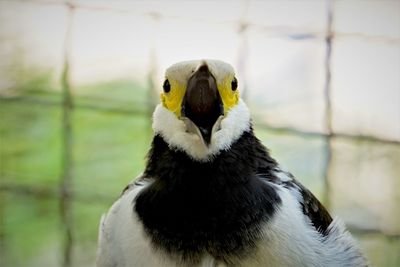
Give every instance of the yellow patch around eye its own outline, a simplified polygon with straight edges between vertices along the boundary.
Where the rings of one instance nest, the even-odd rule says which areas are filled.
[[[223,104],[224,108],[224,112],[225,114],[234,106],[238,103],[239,99],[239,94],[238,90],[233,91],[231,87],[231,83],[233,79],[233,77],[228,77],[220,84],[218,84],[218,88]]]
[[[169,80],[171,87],[170,91],[167,93],[163,92],[160,96],[161,97],[161,101],[164,107],[173,112],[179,117],[181,116],[181,106],[182,102],[185,92],[185,87],[181,85],[175,81],[171,80]]]

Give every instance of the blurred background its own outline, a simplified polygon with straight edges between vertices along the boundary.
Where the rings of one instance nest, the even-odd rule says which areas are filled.
[[[229,62],[235,67],[242,96],[250,107],[255,124],[256,133],[278,161],[321,199],[331,212],[344,220],[369,260],[376,266],[400,266],[400,1],[393,0],[261,1],[106,1],[0,0],[0,266],[94,266],[99,218],[118,197],[125,185],[143,170],[146,153],[152,138],[151,113],[158,101],[165,68],[180,60],[214,58]]]

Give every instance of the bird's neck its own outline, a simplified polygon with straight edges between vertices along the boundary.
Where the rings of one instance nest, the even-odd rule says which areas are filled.
[[[222,151],[210,161],[202,162],[194,160],[183,151],[173,149],[166,143],[162,137],[157,135],[153,138],[152,147],[148,155],[148,159],[145,172],[146,176],[168,183],[189,185],[193,183],[202,183],[206,186],[218,185],[219,182],[226,186],[244,183],[251,179],[255,178],[255,174],[261,171],[264,174],[274,169],[278,164],[271,158],[267,150],[254,135],[251,128],[250,131],[246,132],[235,142],[231,146],[228,150]]]

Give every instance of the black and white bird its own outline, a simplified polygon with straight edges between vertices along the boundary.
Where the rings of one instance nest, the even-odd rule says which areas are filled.
[[[174,64],[166,70],[161,102],[156,108],[153,115],[154,137],[143,174],[126,187],[119,199],[115,202],[107,214],[102,216],[99,232],[99,243],[97,263],[98,267],[147,266],[152,267],[187,266],[367,266],[366,262],[348,231],[340,221],[332,218],[319,201],[289,173],[283,170],[254,135],[249,110],[239,96],[238,85],[233,68],[229,64],[215,60],[196,60]]]

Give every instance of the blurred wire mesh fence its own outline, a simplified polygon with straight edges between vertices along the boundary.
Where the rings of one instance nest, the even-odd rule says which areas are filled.
[[[399,189],[400,141],[400,111],[398,107],[400,86],[398,74],[400,58],[400,35],[344,31],[337,31],[334,24],[336,9],[343,10],[343,1],[328,1],[322,4],[324,25],[320,27],[288,26],[279,24],[267,25],[253,22],[246,16],[253,2],[249,1],[240,2],[240,12],[225,20],[214,20],[206,16],[193,17],[165,12],[160,7],[144,11],[138,10],[136,4],[126,7],[105,2],[28,0],[16,3],[63,9],[66,14],[65,31],[57,36],[63,37],[60,77],[58,81],[60,92],[50,93],[39,90],[16,92],[6,82],[6,90],[0,90],[3,122],[0,179],[0,225],[1,259],[0,266],[42,265],[49,262],[63,266],[93,266],[96,225],[92,224],[117,196],[116,192],[142,167],[144,154],[151,137],[150,117],[158,98],[160,72],[164,66],[159,64],[160,46],[154,36],[161,33],[153,30],[170,21],[179,24],[200,23],[212,28],[222,26],[231,28],[238,45],[234,52],[243,96],[254,110],[255,123],[261,137],[280,162],[281,158],[306,185],[312,189],[335,214],[340,214],[356,235],[374,264],[393,266],[400,263],[399,253],[400,249],[400,212],[396,204],[400,199]],[[146,57],[147,70],[138,72],[148,78],[144,89],[139,93],[121,94],[120,98],[111,96],[119,91],[105,88],[101,94],[82,94],[74,82],[73,64],[74,38],[82,37],[75,23],[84,12],[112,13],[118,16],[143,17],[149,25],[138,26],[149,29],[145,52],[138,61],[139,66]],[[394,70],[384,72],[392,76],[389,91],[382,99],[395,102],[395,107],[390,107],[390,123],[358,129],[340,125],[344,115],[357,120],[360,113],[342,115],[338,104],[343,97],[337,92],[343,84],[337,67],[333,68],[335,48],[341,49],[343,40],[355,40],[362,43],[383,44],[395,48]],[[255,89],[265,85],[257,85],[269,71],[257,68],[260,76],[251,75],[256,67],[250,67],[260,47],[252,45],[251,34],[264,35],[277,40],[286,40],[298,47],[305,40],[318,42],[322,57],[317,60],[321,79],[317,83],[320,90],[312,96],[319,99],[306,102],[311,93],[303,95],[290,91],[297,99],[291,99],[285,87],[280,88],[285,92],[277,98],[292,101],[305,101],[306,106],[318,101],[316,111],[309,115],[317,123],[307,124],[308,118],[296,116],[309,110],[303,108],[284,111],[293,114],[286,125],[276,123],[282,110],[268,111],[275,103],[266,103],[259,99],[271,96],[267,89]],[[53,203],[43,205],[58,206],[55,211],[51,208],[43,213],[52,220],[58,220],[62,230],[55,230],[61,238],[55,248],[44,248],[55,256],[31,256],[30,264],[16,257],[19,239],[12,236],[15,230],[11,225],[33,217],[14,217],[9,214],[19,210],[28,214],[24,202],[34,201],[29,196]],[[57,152],[44,151],[34,155],[38,160],[27,164],[40,165],[39,161],[55,165],[58,170],[35,174],[35,168],[21,168],[15,162],[20,154],[25,152],[23,145],[24,141],[18,138],[18,131],[25,131],[29,123],[29,115],[46,106],[51,125],[41,125],[52,128],[50,136]],[[122,163],[109,171],[100,166],[110,158],[100,159],[100,164],[90,162],[92,150],[96,154],[97,146],[102,146]],[[138,143],[124,152],[131,153],[136,149],[140,155],[121,160],[124,155],[112,150],[117,146],[127,145],[134,140],[112,131],[112,127],[121,127],[122,123],[129,125],[118,130],[133,135]],[[27,116],[26,125],[10,126],[18,116]],[[90,227],[89,243],[82,245],[81,235]],[[92,143],[96,130],[109,134]],[[40,175],[56,177],[55,181],[43,179],[38,184],[35,179]],[[84,164],[93,164],[97,171],[92,173],[83,168]],[[114,186],[109,186],[117,175],[126,176]],[[123,90],[137,85],[129,83],[116,85]],[[102,171],[110,178],[84,177],[88,175],[99,175]],[[102,122],[106,126],[100,127],[93,122],[103,115]],[[113,125],[105,123],[114,115],[118,117]],[[88,223],[84,223],[86,212],[94,218]],[[35,133],[30,132],[25,137],[35,137]],[[339,73],[334,87],[335,71]],[[114,144],[110,139],[124,140]],[[31,216],[41,215],[40,209]],[[350,98],[362,102],[362,97]],[[384,102],[378,107],[391,106]],[[359,79],[361,86],[366,82]],[[286,87],[294,87],[290,82]],[[129,118],[137,118],[134,123]]]

